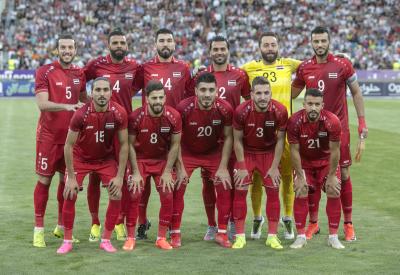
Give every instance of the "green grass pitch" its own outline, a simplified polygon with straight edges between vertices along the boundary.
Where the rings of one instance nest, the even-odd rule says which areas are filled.
[[[122,242],[112,241],[120,250],[115,254],[109,255],[99,250],[98,245],[87,241],[89,233],[90,221],[86,200],[86,191],[82,192],[78,198],[74,235],[81,240],[81,244],[75,245],[73,252],[65,256],[56,256],[56,250],[61,242],[50,234],[57,220],[56,189],[58,178],[54,177],[45,220],[47,249],[32,248],[33,217],[33,190],[37,179],[34,171],[35,149],[35,131],[39,112],[33,99],[5,99],[0,101],[1,114],[0,119],[0,274],[70,274],[75,271],[84,274],[189,274],[234,273],[249,274],[373,274],[399,274],[398,264],[400,260],[400,193],[399,189],[400,133],[400,100],[386,100],[366,99],[366,108],[367,120],[370,132],[365,153],[361,164],[352,164],[351,173],[354,187],[354,222],[358,240],[350,244],[345,243],[346,249],[342,251],[336,251],[326,246],[327,228],[325,213],[325,197],[321,203],[320,216],[321,234],[315,237],[304,249],[294,251],[289,248],[290,242],[283,240],[284,250],[279,252],[265,247],[265,227],[261,241],[248,240],[247,246],[240,251],[224,249],[211,242],[204,242],[202,238],[207,226],[201,195],[201,187],[199,173],[195,173],[186,193],[182,230],[183,234],[183,247],[172,251],[160,251],[154,246],[159,204],[158,194],[152,189],[148,214],[153,224],[147,241],[138,241],[136,249],[130,254],[121,250]],[[352,136],[352,152],[354,153],[356,137],[356,118],[351,101],[349,105]],[[103,191],[100,217],[104,217],[107,195]],[[252,215],[249,203],[247,226],[247,234],[249,235]],[[340,237],[344,237],[341,226]],[[297,110],[300,102],[296,102]],[[279,236],[283,239],[281,230]]]

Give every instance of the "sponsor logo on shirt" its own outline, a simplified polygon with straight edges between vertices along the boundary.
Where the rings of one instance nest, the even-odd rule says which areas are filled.
[[[302,138],[307,138],[309,136],[304,134],[299,136]]]
[[[197,125],[197,122],[189,122],[189,125]]]
[[[249,123],[248,126],[250,127],[254,127],[256,125],[253,123]]]
[[[214,125],[220,125],[221,124],[221,120],[213,120],[212,123]]]
[[[62,86],[62,82],[56,82],[56,86]]]
[[[151,77],[158,77],[158,74],[151,74]]]
[[[328,73],[328,78],[332,79],[336,79],[338,77],[337,73]]]
[[[110,78],[110,75],[109,74],[106,74],[102,76],[105,77]]]
[[[133,74],[130,73],[126,73],[125,75],[125,79],[133,79]]]
[[[236,80],[228,80],[228,86],[236,86],[237,84],[236,85]]]
[[[149,132],[149,130],[147,129],[141,129],[142,134],[144,132]]]
[[[318,133],[318,137],[326,137],[327,136],[327,132],[323,132],[321,131],[319,132]]]
[[[274,121],[265,121],[265,126],[272,127],[276,124],[275,123]]]
[[[160,133],[166,133],[170,132],[170,127],[161,127],[160,131],[162,132]]]
[[[312,76],[308,76],[308,79],[315,79],[315,76],[311,75]]]
[[[89,125],[85,128],[88,129],[93,129],[94,127],[95,126]]]
[[[173,76],[174,78],[178,78],[181,77],[181,72],[173,72]]]
[[[106,123],[105,125],[105,129],[113,129],[115,127],[114,123]]]
[[[284,68],[284,66],[276,66],[276,70],[283,70]]]
[[[73,83],[76,85],[80,83],[80,80],[78,79],[73,79]]]

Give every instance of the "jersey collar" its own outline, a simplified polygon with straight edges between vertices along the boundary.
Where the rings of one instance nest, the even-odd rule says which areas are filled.
[[[215,70],[213,64],[212,64],[208,66],[207,71],[212,73],[216,71]],[[227,67],[226,72],[228,72],[232,70],[232,66],[231,64],[227,64]]]
[[[335,56],[333,54],[329,53],[328,52],[327,58],[327,62],[330,62],[334,61]],[[316,55],[314,55],[312,59],[313,64],[317,64],[317,62]]]
[[[161,62],[158,56],[159,55],[156,55],[153,60],[155,63],[164,63],[166,62]],[[176,63],[176,60],[174,56],[173,55],[170,63]]]
[[[126,62],[127,59],[126,55],[124,58],[122,63],[113,63],[111,57],[111,55],[109,54],[107,54],[106,57],[107,62],[113,64],[118,64],[118,65]]]

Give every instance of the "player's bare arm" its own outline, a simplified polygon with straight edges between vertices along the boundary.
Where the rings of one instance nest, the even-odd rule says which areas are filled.
[[[237,161],[237,170],[235,174],[234,175],[235,187],[240,190],[243,186],[244,179],[248,176],[248,171],[247,171],[244,159],[243,137],[243,131],[234,129],[233,131],[234,139],[234,149]]]
[[[188,175],[184,166],[182,158],[181,148],[179,145],[178,154],[178,158],[176,162],[177,179],[176,183],[177,183],[176,189],[179,189],[182,183],[183,184],[187,184],[188,179]]]
[[[83,103],[71,104],[56,103],[49,100],[49,96],[48,92],[41,91],[41,92],[36,93],[36,99],[38,107],[40,111],[54,112],[63,111],[75,111],[79,109],[79,108],[83,106]]]
[[[67,177],[63,194],[65,200],[69,198],[72,199],[78,193],[79,187],[79,186],[76,179],[73,164],[73,147],[78,137],[78,132],[73,131],[69,130],[64,148],[64,155],[66,166],[67,173]]]
[[[161,180],[163,191],[164,193],[166,190],[166,188],[169,192],[173,191],[174,185],[174,181],[172,176],[172,172],[173,166],[177,159],[179,150],[181,137],[181,133],[177,133],[179,134],[173,134],[171,137],[171,142],[170,149],[168,153],[167,162],[160,180]]]
[[[325,185],[325,189],[328,196],[331,194],[336,197],[340,196],[340,191],[341,187],[338,179],[336,176],[336,171],[339,164],[340,154],[340,142],[338,141],[332,142],[334,141],[330,141],[329,144],[330,154],[329,167],[329,171]]]
[[[232,150],[233,141],[232,130],[232,126],[225,126],[224,129],[224,145],[223,145],[221,161],[218,170],[216,171],[215,178],[222,182],[223,185],[225,190],[228,189],[232,189],[231,181],[228,169],[227,170],[228,163]]]
[[[292,85],[291,88],[291,95],[292,99],[294,99],[298,97],[301,92],[304,88],[304,86],[302,87],[297,87]]]
[[[308,194],[308,187],[301,164],[301,159],[299,151],[299,144],[290,144],[291,161],[293,168],[295,172],[294,185],[294,190],[296,197],[306,197]]]
[[[136,139],[136,135],[129,135],[128,139],[129,147],[129,159],[132,169],[132,177],[130,181],[128,181],[128,190],[133,192],[134,193],[139,192],[140,194],[142,187],[143,183],[143,179],[140,173],[137,162],[136,152],[134,146]]]
[[[121,189],[127,161],[128,157],[129,146],[128,143],[128,133],[127,129],[123,129],[118,131],[118,137],[120,145],[120,148],[118,162],[118,171],[116,177],[115,177],[111,180],[109,189],[109,193],[112,197],[119,198],[120,198],[121,194]]]
[[[272,180],[275,186],[278,187],[280,183],[281,179],[281,176],[279,170],[279,165],[282,155],[283,152],[285,139],[286,131],[281,131],[281,130],[277,132],[277,142],[275,146],[274,158],[271,166],[267,173],[266,177],[270,177]]]

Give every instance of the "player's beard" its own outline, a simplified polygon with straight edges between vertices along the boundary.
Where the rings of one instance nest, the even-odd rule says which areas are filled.
[[[61,54],[63,55],[59,56],[60,63],[62,63],[64,65],[70,65],[73,61],[75,57],[75,55],[74,54],[70,54],[70,56],[71,56],[69,60],[65,60],[65,58],[64,57],[68,54]]]
[[[209,109],[212,105],[214,101],[213,102],[212,98],[203,98],[197,102],[205,109]]]
[[[96,99],[96,104],[100,107],[104,107],[108,104],[108,100],[104,97],[100,97]]]
[[[218,56],[213,56],[213,62],[218,65],[223,65],[227,63],[228,57],[227,55],[222,55]]]
[[[127,52],[126,50],[121,49],[111,50],[110,48],[110,53],[113,58],[118,61],[124,60],[122,59],[126,56]]]
[[[155,104],[151,105],[149,104],[150,107],[152,111],[155,115],[158,115],[163,112],[164,108],[165,107],[161,104]]]
[[[157,49],[157,51],[158,55],[164,59],[167,59],[171,57],[174,51],[175,50],[172,50],[166,47],[165,47],[161,49]]]
[[[322,52],[320,54],[318,50],[321,48],[314,49],[316,48],[313,48],[315,55],[319,57],[326,57],[329,51],[329,46]]]
[[[261,53],[263,60],[267,62],[267,63],[271,63],[275,62],[278,56],[278,52],[272,53],[274,52],[261,52]]]
[[[262,111],[265,111],[267,109],[268,105],[268,101],[263,101],[265,100],[261,101],[261,100],[254,103],[258,106],[257,107]]]
[[[317,120],[319,117],[319,113],[316,111],[309,111],[311,112],[307,113],[307,116],[309,120],[313,122]]]

